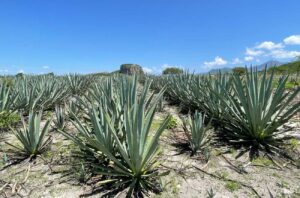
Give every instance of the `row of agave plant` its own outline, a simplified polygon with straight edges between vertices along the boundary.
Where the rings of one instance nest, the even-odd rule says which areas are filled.
[[[19,111],[23,111],[25,114],[33,110],[51,110],[55,108],[55,104],[61,104],[69,98],[75,95],[83,95],[90,86],[95,79],[91,76],[86,76],[74,74],[72,74],[65,76],[57,77],[50,75],[43,75],[37,76],[25,75],[21,77],[14,78],[10,77],[4,77],[0,79],[1,103],[0,108],[0,112],[7,111],[12,112]]]
[[[116,81],[112,78],[108,80],[100,87],[96,85],[92,87],[84,99],[78,99],[86,111],[84,116],[87,122],[83,124],[81,120],[74,114],[75,121],[71,121],[81,135],[75,136],[68,132],[61,130],[60,132],[77,144],[85,154],[85,156],[93,155],[98,161],[95,168],[95,172],[104,176],[100,184],[110,185],[114,189],[123,189],[128,188],[127,196],[130,197],[133,195],[138,197],[150,190],[155,191],[159,190],[156,179],[164,174],[158,171],[159,164],[156,160],[159,153],[158,141],[160,136],[166,127],[170,117],[167,117],[156,131],[150,133],[150,129],[157,107],[158,102],[163,95],[164,89],[155,95],[149,93],[151,82],[147,80],[143,87],[139,87],[137,77],[130,79],[123,79]]]
[[[41,129],[42,110],[55,108],[55,116],[54,123],[57,130],[67,138],[74,142],[80,149],[80,156],[84,158],[84,162],[87,166],[92,167],[93,174],[102,175],[102,180],[97,184],[119,190],[128,189],[127,196],[141,196],[147,192],[160,190],[157,178],[167,173],[158,171],[159,166],[158,157],[160,151],[158,141],[160,136],[170,120],[170,116],[166,117],[164,121],[156,131],[150,133],[150,129],[155,113],[161,102],[163,95],[171,101],[180,105],[191,112],[187,119],[183,119],[183,128],[186,134],[193,154],[209,143],[209,136],[207,124],[208,119],[230,142],[242,145],[256,155],[258,150],[273,151],[279,151],[281,142],[278,129],[300,110],[300,102],[292,102],[300,90],[298,89],[288,93],[285,89],[286,77],[281,77],[279,81],[274,84],[273,75],[250,70],[243,76],[231,75],[201,76],[190,74],[177,75],[144,81],[141,87],[137,77],[109,77],[96,82],[89,77],[85,78],[77,75],[65,77],[43,77],[27,79],[20,79],[12,86],[1,84],[0,95],[0,105],[1,111],[13,112],[17,110],[29,113],[28,121],[22,119],[23,127],[13,131],[20,143],[20,146],[10,144],[17,152],[26,157],[33,159],[47,149],[51,142],[49,131],[52,121],[51,119],[46,121]],[[75,126],[77,133],[73,133],[66,125],[66,117],[70,118],[71,123]],[[32,97],[21,102],[22,94]],[[150,88],[158,91],[151,93]],[[29,91],[24,91],[21,87]],[[23,104],[19,106],[15,104]]]
[[[230,75],[226,74],[208,75],[196,75],[187,73],[180,75],[173,75],[156,79],[152,89],[158,90],[164,85],[169,85],[165,93],[166,97],[173,103],[181,105],[183,109],[193,112],[196,110],[206,114],[208,118],[219,132],[222,138],[238,146],[243,146],[244,150],[241,154],[250,151],[250,158],[256,157],[260,151],[266,151],[272,153],[283,153],[281,141],[285,138],[284,131],[278,129],[292,118],[296,114],[300,112],[300,101],[295,99],[300,91],[299,87],[292,90],[286,90],[285,87],[289,76],[281,76],[275,80],[275,74],[269,74],[265,71],[257,71],[255,68],[247,69],[246,75]]]
[[[157,192],[160,191],[160,186],[156,179],[167,173],[158,171],[159,163],[157,160],[160,152],[158,140],[160,136],[166,127],[170,119],[170,115],[166,117],[163,122],[157,130],[150,133],[150,130],[158,104],[162,97],[165,90],[164,87],[158,94],[150,93],[151,81],[147,80],[142,87],[139,85],[137,76],[133,77],[114,77],[108,78],[99,83],[93,83],[84,95],[74,95],[69,99],[73,101],[67,109],[60,104],[55,106],[55,118],[52,122],[52,118],[47,120],[45,124],[41,124],[44,111],[33,108],[29,111],[28,119],[22,118],[23,127],[12,130],[19,142],[18,146],[9,142],[6,143],[13,147],[15,153],[24,158],[34,159],[50,147],[52,133],[48,134],[52,123],[58,131],[80,148],[80,157],[84,158],[85,166],[92,167],[93,174],[102,175],[102,178],[98,185],[104,185],[114,190],[120,190],[127,189],[127,197],[135,196],[139,197],[151,191]],[[66,126],[66,117],[68,116],[71,122],[76,129],[76,133]],[[187,129],[190,122],[186,122]]]

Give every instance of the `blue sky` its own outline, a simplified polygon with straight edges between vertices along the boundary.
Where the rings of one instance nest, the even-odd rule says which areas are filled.
[[[288,61],[300,54],[300,28],[299,24],[300,14],[300,0],[285,1],[281,0],[188,0],[153,0],[149,1],[133,0],[120,1],[114,0],[51,0],[45,1],[35,0],[0,0],[0,74],[14,74],[18,72],[33,73],[42,73],[53,72],[60,74],[73,72],[86,73],[118,70],[121,63],[134,63],[139,64],[149,72],[159,73],[165,67],[176,66],[198,72],[202,72],[216,68],[258,64],[271,59],[282,61]]]

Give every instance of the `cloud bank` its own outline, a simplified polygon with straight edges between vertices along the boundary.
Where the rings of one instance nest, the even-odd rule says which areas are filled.
[[[244,57],[238,57],[234,58],[231,62],[228,61],[224,58],[220,56],[216,56],[214,60],[210,61],[204,61],[202,68],[205,69],[215,69],[227,66],[230,64],[230,66],[246,63],[260,62],[261,59],[293,59],[300,56],[300,47],[299,50],[289,49],[289,46],[293,45],[294,47],[298,45],[300,46],[300,35],[295,34],[285,38],[280,42],[275,42],[268,40],[256,44],[252,47],[246,47],[244,54]]]

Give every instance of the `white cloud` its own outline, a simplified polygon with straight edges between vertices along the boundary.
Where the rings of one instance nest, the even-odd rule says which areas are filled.
[[[284,39],[284,43],[287,45],[300,45],[300,35],[293,35],[291,36],[290,36]]]
[[[247,56],[243,59],[246,61],[251,61],[255,59],[251,56]]]
[[[258,63],[268,58],[283,59],[292,59],[300,56],[300,50],[298,49],[288,49],[289,45],[300,45],[300,34],[296,35],[296,34],[285,38],[282,42],[277,43],[272,41],[267,41],[269,40],[259,43],[258,43],[252,47],[247,47],[245,53],[245,57],[243,58],[235,58],[229,63],[234,65],[243,63],[244,62],[254,62]],[[218,68],[217,66],[226,65],[228,61],[218,56],[212,61],[205,61],[204,63],[205,69]]]
[[[221,57],[217,56],[218,57],[215,57],[214,61],[210,61],[210,62],[205,61],[204,64],[206,67],[207,68],[212,68],[216,66],[220,66],[228,64],[226,63],[228,62]]]
[[[271,52],[271,56],[275,58],[281,59],[290,58],[294,58],[298,56],[300,56],[300,51],[290,51],[284,50],[280,49],[282,50],[274,50]]]
[[[41,67],[44,69],[49,69],[50,67],[46,65]]]
[[[253,50],[255,49],[246,48],[246,53],[245,54],[249,56],[258,56],[263,54],[264,52],[261,50]]]
[[[167,68],[174,67],[184,69],[182,66],[174,65],[164,64],[160,66],[150,66],[144,67],[142,68],[145,73],[152,74],[161,74],[163,71],[164,70]]]
[[[275,44],[274,42],[270,41],[265,41],[255,47],[258,49],[264,49],[268,50],[279,49],[284,48],[284,45],[281,43]]]
[[[24,71],[25,70],[21,69],[17,72],[20,73],[24,73]]]
[[[153,69],[145,67],[142,68],[144,72],[149,74],[152,73],[153,73]]]
[[[236,59],[233,59],[232,64],[239,64],[244,62],[238,58],[234,58]]]

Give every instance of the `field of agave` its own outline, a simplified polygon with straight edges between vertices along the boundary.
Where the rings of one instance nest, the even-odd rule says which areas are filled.
[[[259,159],[269,159],[276,168],[300,170],[299,143],[300,131],[290,134],[292,128],[285,125],[293,120],[299,125],[300,102],[300,88],[286,89],[289,76],[278,76],[250,69],[245,75],[229,74],[206,75],[186,74],[159,76],[134,76],[120,75],[108,76],[78,75],[56,76],[52,75],[5,77],[0,78],[0,175],[6,175],[0,178],[0,197],[46,197],[40,194],[34,196],[32,190],[26,189],[25,184],[39,178],[30,178],[34,168],[41,164],[48,167],[42,174],[56,175],[69,180],[77,180],[81,186],[92,186],[90,196],[126,197],[163,196],[167,197],[177,193],[169,191],[179,185],[172,183],[175,179],[170,177],[175,171],[179,176],[183,171],[180,163],[172,162],[172,167],[165,164],[165,157],[172,153],[168,148],[172,147],[193,161],[193,169],[227,182],[226,189],[233,189],[239,185],[248,188],[255,197],[274,197],[267,186],[269,195],[261,194],[247,185],[228,178],[224,175],[214,175],[204,170],[214,155],[221,156],[228,161],[221,149],[236,150],[234,157],[229,163],[243,174],[247,173],[246,168]],[[215,197],[215,189],[206,185],[204,194],[194,195],[185,194],[180,197]],[[18,173],[13,167],[28,167],[25,171],[25,178],[16,180]],[[299,196],[300,187],[298,182],[294,187],[293,196]],[[50,186],[58,178],[43,181]],[[242,158],[244,163],[238,166],[233,164]],[[179,109],[174,115],[166,109]],[[65,170],[55,171],[55,165]],[[294,177],[300,181],[299,171]],[[201,168],[196,164],[206,164]],[[53,195],[48,197],[58,197]]]

